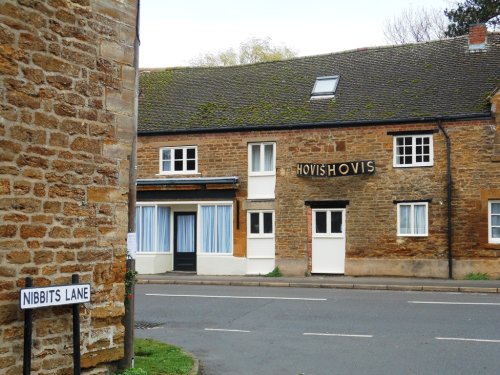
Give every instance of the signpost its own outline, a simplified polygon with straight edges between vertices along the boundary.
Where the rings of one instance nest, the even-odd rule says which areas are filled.
[[[73,319],[73,343],[74,375],[80,374],[80,304],[90,302],[91,290],[90,284],[79,284],[79,276],[76,274],[72,274],[72,284],[46,287],[32,287],[32,277],[26,277],[26,288],[21,289],[20,294],[20,308],[25,311],[24,344],[23,375],[29,375],[31,371],[31,355],[32,335],[33,317],[32,310],[35,309],[53,306],[72,305]]]

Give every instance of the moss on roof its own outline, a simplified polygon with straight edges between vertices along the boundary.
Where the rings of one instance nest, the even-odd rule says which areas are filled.
[[[494,33],[488,35],[488,49],[484,52],[468,53],[467,36],[437,41],[406,45],[374,48],[299,58],[283,61],[228,67],[192,68],[177,68],[140,72],[139,132],[183,131],[201,129],[211,129],[264,126],[312,124],[320,122],[367,121],[379,121],[429,116],[449,116],[479,114],[489,115],[489,104],[483,99],[499,86],[500,34]],[[340,75],[335,98],[331,99],[310,100],[311,91],[318,76]]]

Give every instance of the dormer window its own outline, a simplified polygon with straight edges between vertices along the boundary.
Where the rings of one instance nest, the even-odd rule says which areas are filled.
[[[339,75],[333,76],[319,77],[317,78],[311,94],[311,99],[333,98],[339,81]]]

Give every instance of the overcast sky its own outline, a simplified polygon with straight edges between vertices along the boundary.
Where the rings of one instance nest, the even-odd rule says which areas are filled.
[[[453,8],[456,2],[448,0],[141,0],[140,37],[141,41],[140,56],[140,67],[145,68],[183,66],[189,65],[191,60],[205,53],[213,53],[233,47],[236,51],[241,42],[254,38],[270,37],[274,45],[284,45],[295,50],[299,56],[305,56],[387,44],[382,30],[387,19],[393,18],[409,7],[418,8]]]

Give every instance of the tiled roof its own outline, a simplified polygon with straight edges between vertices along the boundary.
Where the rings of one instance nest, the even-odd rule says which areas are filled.
[[[355,50],[338,53],[299,58],[284,61],[229,67],[199,68],[176,68],[140,72],[139,132],[192,131],[198,129],[212,129],[279,126],[284,125],[297,126],[320,123],[377,122],[439,116],[467,116],[479,114],[490,115],[488,97],[500,84],[500,33],[490,33],[488,37],[488,46],[485,52],[469,53],[467,36],[423,43]],[[310,100],[311,91],[317,77],[341,75],[334,99]]]

